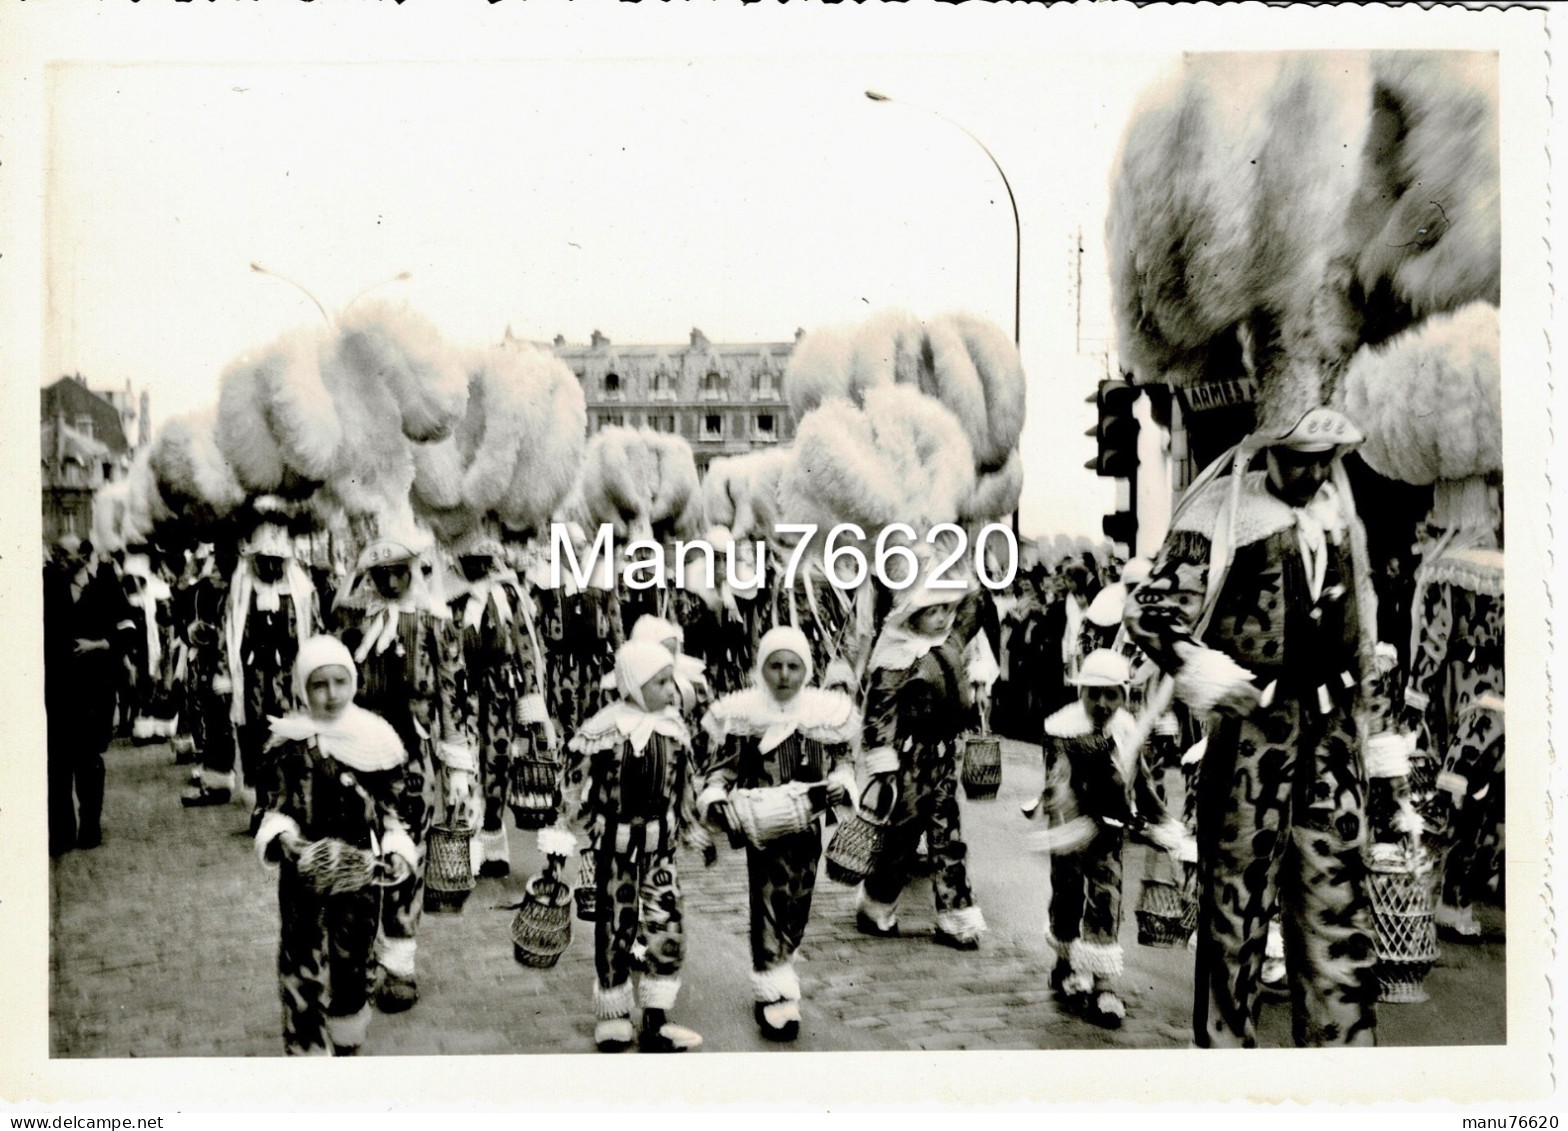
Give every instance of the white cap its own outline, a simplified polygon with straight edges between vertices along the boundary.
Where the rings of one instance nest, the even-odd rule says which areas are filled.
[[[1069,681],[1076,686],[1123,686],[1129,682],[1130,670],[1127,660],[1120,654],[1109,649],[1101,648],[1093,651],[1085,659],[1079,669],[1077,676]]]

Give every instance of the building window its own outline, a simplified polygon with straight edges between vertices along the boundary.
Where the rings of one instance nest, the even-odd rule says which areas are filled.
[[[672,414],[649,414],[648,419],[648,425],[651,430],[664,433],[674,433],[676,429],[676,417]]]
[[[618,399],[621,392],[621,379],[619,374],[615,372],[607,372],[603,380],[603,390],[608,399]]]
[[[620,413],[602,413],[599,418],[599,423],[601,428],[615,426],[624,426],[624,414]]]
[[[701,390],[703,399],[722,399],[725,394],[726,384],[723,377],[718,371],[710,370],[702,379]]]
[[[754,395],[760,399],[773,397],[778,394],[777,375],[770,369],[760,370],[754,377],[753,384]]]
[[[723,438],[723,418],[721,414],[710,413],[704,415],[703,433],[702,438],[706,440],[718,440]]]
[[[675,391],[673,379],[667,371],[661,369],[653,374],[651,385],[651,394],[654,399],[673,399]]]
[[[90,439],[94,438],[94,423],[91,414],[83,414],[77,416],[74,423],[75,430],[84,436]]]
[[[766,440],[773,440],[777,439],[775,414],[770,413],[758,413],[755,418],[755,435],[757,439]]]

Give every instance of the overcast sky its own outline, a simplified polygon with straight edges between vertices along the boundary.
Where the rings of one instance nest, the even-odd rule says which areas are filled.
[[[1095,364],[1076,357],[1071,245],[1080,225],[1085,237],[1083,320],[1092,338],[1110,333],[1103,232],[1109,168],[1134,99],[1176,60],[1152,55],[883,57],[273,65],[58,65],[51,71],[45,379],[80,370],[94,386],[150,388],[154,421],[216,399],[218,373],[236,355],[320,314],[294,289],[248,270],[255,260],[309,288],[330,311],[399,271],[413,276],[378,293],[406,298],[459,343],[497,341],[509,325],[520,337],[585,339],[597,328],[616,341],[682,341],[694,325],[716,341],[774,340],[897,305],[922,316],[962,307],[1012,329],[1014,223],[1002,183],[983,152],[942,114],[985,142],[1009,176],[1022,218],[1023,356],[1029,381],[1024,532],[1096,533],[1113,488],[1085,471]],[[867,101],[868,87],[897,101]]]

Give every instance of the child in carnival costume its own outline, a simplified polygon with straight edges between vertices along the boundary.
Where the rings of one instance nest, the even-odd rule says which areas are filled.
[[[701,1035],[667,1020],[678,994],[684,950],[682,897],[676,855],[680,843],[711,852],[711,846],[695,815],[696,768],[692,761],[690,735],[678,712],[674,657],[663,647],[644,642],[628,642],[616,652],[617,699],[588,719],[571,740],[566,800],[569,824],[587,833],[595,894],[595,1041],[600,1051],[621,1051],[636,1039],[643,1052],[680,1052],[700,1046]],[[539,832],[539,850],[551,858],[564,859],[577,845],[572,833],[560,825]],[[634,1004],[642,1005],[640,1032],[635,1034],[630,1017]],[[634,1001],[633,970],[643,971]]]
[[[862,933],[884,938],[898,934],[896,904],[910,878],[923,837],[933,869],[932,886],[938,916],[932,941],[960,950],[975,950],[987,925],[970,889],[958,802],[959,734],[967,723],[969,686],[963,658],[973,624],[974,604],[965,588],[933,588],[924,580],[900,592],[872,652],[863,717],[863,770],[871,779],[866,788],[897,786],[896,801],[884,851],[867,876],[859,892],[856,923]]]
[[[811,641],[799,629],[781,625],[762,636],[752,687],[719,698],[703,721],[714,751],[697,808],[721,828],[738,828],[728,800],[733,790],[805,788],[814,814],[807,828],[746,846],[750,907],[750,934],[756,1019],[764,1037],[778,1041],[793,1040],[799,1033],[801,989],[793,962],[807,925],[822,848],[821,812],[831,805],[851,804],[855,783],[851,749],[859,719],[853,701],[845,693],[810,687],[813,671]]]
[[[417,549],[407,543],[383,537],[368,544],[357,561],[356,577],[344,591],[343,638],[360,669],[359,704],[386,719],[397,733],[407,754],[399,800],[400,814],[417,849],[416,865],[407,880],[388,889],[382,905],[382,930],[377,949],[381,974],[375,1002],[383,1012],[402,1012],[419,1001],[415,968],[416,937],[423,910],[426,841],[440,792],[450,821],[464,824],[479,806],[474,780],[477,767],[472,740],[464,730],[456,695],[464,677],[462,639],[445,603],[433,596]],[[446,789],[440,791],[435,767],[440,766]]]
[[[1088,653],[1072,680],[1080,699],[1052,713],[1044,725],[1045,786],[1041,807],[1050,819],[1051,889],[1047,936],[1057,956],[1050,984],[1073,1008],[1095,1024],[1113,1028],[1120,1024],[1126,1010],[1114,987],[1123,969],[1123,950],[1118,940],[1121,922],[1122,856],[1126,833],[1163,813],[1140,755],[1137,723],[1124,706],[1131,672],[1124,656],[1104,647]],[[1179,838],[1179,829],[1165,825],[1166,832]]]
[[[353,657],[336,638],[318,635],[301,645],[293,668],[297,693],[308,709],[271,720],[269,808],[262,817],[255,842],[264,862],[277,865],[281,937],[277,966],[283,1007],[285,1051],[290,1055],[354,1055],[364,1042],[370,1015],[368,976],[374,953],[382,896],[376,873],[394,882],[408,878],[417,864],[418,852],[399,813],[398,794],[405,784],[406,751],[390,724],[353,703],[357,680]],[[346,854],[361,866],[351,878],[332,873],[325,861]]]
[[[504,876],[510,873],[510,854],[503,817],[509,796],[510,771],[514,761],[557,748],[556,732],[546,706],[543,688],[544,666],[533,600],[508,564],[500,541],[477,532],[458,544],[455,555],[463,578],[451,586],[450,611],[462,640],[464,677],[457,700],[463,732],[475,734],[479,751],[479,791],[483,805],[482,827],[476,842],[479,875]]]

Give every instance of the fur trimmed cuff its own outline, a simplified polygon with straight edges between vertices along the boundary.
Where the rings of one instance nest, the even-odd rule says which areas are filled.
[[[441,763],[449,770],[476,774],[478,769],[476,757],[470,746],[464,743],[442,742],[437,744],[438,757]]]
[[[544,695],[536,692],[525,695],[518,701],[517,710],[517,721],[524,725],[537,725],[545,723],[549,717]]]
[[[1071,943],[1070,941],[1065,942],[1055,937],[1048,922],[1044,934],[1046,944],[1059,959],[1069,959]]]
[[[840,764],[826,776],[826,782],[840,785],[849,797],[851,806],[856,806],[857,788],[857,779],[852,767],[845,764]]]
[[[575,837],[568,831],[558,828],[544,828],[537,832],[537,846],[539,851],[546,856],[567,857],[575,853],[577,845]]]
[[[700,818],[706,820],[712,806],[726,799],[728,795],[728,791],[724,786],[717,784],[706,786],[699,794],[696,800],[696,810]]]
[[[357,1049],[364,1044],[372,1014],[372,1007],[368,1003],[356,1013],[345,1016],[334,1016],[329,1014],[326,1018],[326,1026],[329,1038],[334,1046],[344,1048]]]
[[[1073,971],[1097,977],[1117,977],[1123,973],[1123,949],[1119,943],[1091,943],[1080,938],[1072,941],[1069,950],[1069,961]]]
[[[377,939],[376,953],[378,962],[389,974],[411,980],[415,975],[416,940],[411,938],[403,939],[389,938],[383,935]]]
[[[510,857],[507,830],[504,826],[496,830],[481,830],[475,839],[481,854],[481,861],[495,861],[510,862]]]
[[[1407,707],[1415,710],[1424,712],[1429,706],[1429,696],[1413,686],[1407,686],[1404,692],[1404,702]]]
[[[398,855],[406,861],[413,872],[417,873],[420,867],[419,848],[406,830],[395,827],[384,835],[381,842],[381,847],[383,855]]]
[[[960,909],[954,909],[938,912],[936,922],[938,929],[959,940],[966,941],[974,939],[986,931],[987,927],[982,913],[978,906],[971,906]]]
[[[630,981],[608,989],[596,984],[594,988],[594,1006],[597,1020],[614,1020],[629,1017],[634,1003],[633,988]]]
[[[865,752],[862,756],[862,764],[867,775],[897,773],[900,767],[898,752],[892,746],[883,746]]]
[[[1410,770],[1410,755],[1414,745],[1414,736],[1394,733],[1384,733],[1369,738],[1364,745],[1364,758],[1367,775],[1371,778],[1390,778],[1406,776]]]
[[[781,1001],[799,1001],[801,997],[799,979],[792,965],[786,963],[764,971],[754,971],[751,976],[752,985],[755,1001],[765,1004]]]
[[[1437,776],[1435,785],[1437,789],[1451,794],[1456,801],[1462,801],[1468,793],[1469,787],[1468,779],[1464,776],[1450,771],[1442,771]]]
[[[1206,647],[1195,646],[1183,654],[1183,662],[1175,677],[1175,694],[1192,709],[1200,714],[1209,712],[1230,694],[1252,684],[1252,674],[1223,653]]]
[[[275,811],[268,811],[262,815],[255,838],[258,855],[263,865],[272,866],[266,855],[271,843],[287,831],[297,835],[302,835],[297,821],[288,815]]]
[[[667,1011],[673,1008],[682,982],[679,977],[667,977],[644,975],[639,984],[637,994],[643,1009],[658,1009]]]

